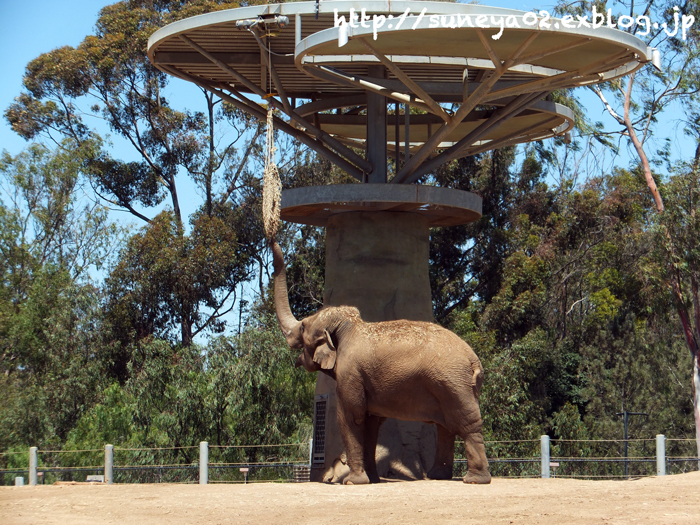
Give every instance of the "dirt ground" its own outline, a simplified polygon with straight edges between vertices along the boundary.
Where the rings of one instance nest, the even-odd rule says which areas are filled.
[[[196,524],[297,523],[323,524],[334,523],[366,524],[383,523],[475,523],[554,524],[585,523],[628,524],[700,524],[700,472],[688,474],[626,481],[588,481],[565,479],[496,479],[488,486],[465,485],[459,481],[388,482],[369,486],[346,486],[309,483],[298,484],[196,485],[151,484],[141,485],[80,485],[0,487],[0,524],[48,523],[137,523]]]

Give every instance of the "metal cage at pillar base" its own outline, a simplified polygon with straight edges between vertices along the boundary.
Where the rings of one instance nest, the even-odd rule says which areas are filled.
[[[314,432],[312,458],[312,466],[316,467],[325,465],[325,446],[326,426],[327,408],[328,394],[315,395],[314,410]]]

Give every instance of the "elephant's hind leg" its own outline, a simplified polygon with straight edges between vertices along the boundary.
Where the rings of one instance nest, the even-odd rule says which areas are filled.
[[[463,479],[464,483],[475,484],[490,484],[491,478],[488,468],[488,461],[485,452],[484,440],[481,431],[466,433],[462,436],[465,442],[465,453],[468,463],[468,471]]]
[[[428,479],[441,480],[452,479],[453,474],[454,452],[454,445],[455,435],[439,424],[437,424],[437,449],[434,464],[427,474]]]
[[[365,421],[364,458],[364,467],[370,482],[371,483],[380,483],[380,480],[377,468],[376,459],[376,449],[379,430],[381,425],[387,418],[371,415],[367,415]]]

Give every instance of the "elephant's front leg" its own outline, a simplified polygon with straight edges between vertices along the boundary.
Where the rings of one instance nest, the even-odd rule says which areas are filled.
[[[342,395],[339,387],[338,392],[338,422],[347,457],[347,463],[351,471],[343,480],[343,484],[368,484],[370,481],[365,469],[364,458],[364,446],[366,409],[364,399],[360,402],[352,397],[349,402],[347,397]]]
[[[386,418],[367,414],[365,421],[364,458],[364,467],[371,483],[380,483],[376,462],[376,451],[379,429]]]

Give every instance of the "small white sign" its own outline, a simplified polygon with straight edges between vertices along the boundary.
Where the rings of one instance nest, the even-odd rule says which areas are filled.
[[[87,482],[99,482],[104,483],[104,475],[88,475],[86,479]]]

